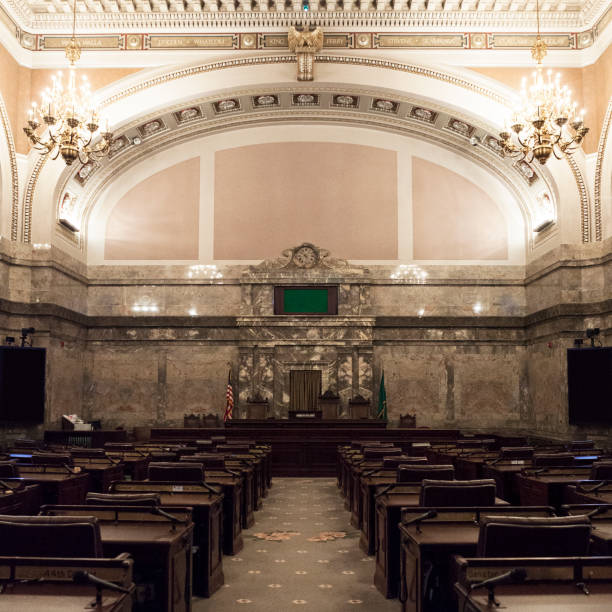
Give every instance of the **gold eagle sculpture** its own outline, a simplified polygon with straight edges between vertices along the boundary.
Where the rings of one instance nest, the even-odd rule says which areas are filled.
[[[288,45],[290,50],[296,53],[298,65],[298,70],[297,81],[310,81],[314,80],[313,70],[315,53],[321,50],[323,46],[324,35],[320,27],[310,30],[299,30],[295,27],[291,26],[288,33]]]

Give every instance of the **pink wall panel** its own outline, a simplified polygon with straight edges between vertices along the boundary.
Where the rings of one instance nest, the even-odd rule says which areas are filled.
[[[397,159],[394,151],[374,147],[340,143],[308,142],[285,142],[247,146],[217,151],[215,157],[214,236],[214,258],[218,260],[260,259],[278,256],[283,249],[306,241],[331,250],[335,256],[360,260],[397,259]]]

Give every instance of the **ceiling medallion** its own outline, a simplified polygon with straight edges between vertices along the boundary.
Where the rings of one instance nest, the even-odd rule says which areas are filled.
[[[359,101],[359,97],[343,94],[338,95],[334,95],[332,100],[332,105],[335,106],[349,108],[357,108]]]
[[[399,103],[390,100],[384,99],[373,99],[372,109],[387,112],[393,113],[397,113],[399,107]]]
[[[293,94],[292,99],[292,104],[300,106],[314,106],[319,104],[319,96],[316,94],[310,94],[303,93],[299,94]]]
[[[447,128],[462,135],[466,137],[470,138],[475,130],[475,127],[468,124],[463,121],[457,119],[451,118],[448,123]]]
[[[190,107],[179,111],[175,113],[175,118],[177,122],[182,123],[196,119],[200,118],[202,115],[200,108],[196,107]]]
[[[216,113],[221,113],[235,111],[240,110],[240,104],[238,99],[225,99],[213,103],[213,107]]]
[[[277,95],[269,94],[254,96],[252,100],[253,100],[253,107],[262,107],[279,106],[279,99]]]
[[[166,127],[164,123],[161,119],[155,119],[144,124],[138,127],[139,131],[143,137],[147,137],[161,131]]]
[[[438,113],[428,109],[420,107],[413,107],[410,112],[410,117],[418,119],[432,124],[437,120]]]

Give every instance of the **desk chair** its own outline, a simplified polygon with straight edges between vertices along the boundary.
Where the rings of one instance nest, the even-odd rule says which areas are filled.
[[[86,497],[86,504],[91,505],[133,506],[157,506],[161,505],[161,499],[159,493],[113,493],[109,494],[89,492]]]
[[[479,536],[476,554],[481,557],[575,557],[588,555],[591,527],[589,517],[582,515],[568,517],[511,517],[507,516],[483,517],[480,522]]]
[[[397,482],[420,482],[424,479],[437,480],[454,480],[454,467],[451,465],[400,465],[397,471]]]
[[[148,465],[148,479],[152,481],[171,481],[194,482],[200,482],[204,481],[204,468],[202,463],[191,463],[186,461],[184,462],[153,462]]]
[[[18,516],[0,515],[0,553],[4,556],[37,557],[74,557],[95,558],[102,557],[102,546],[98,519],[92,516]]]
[[[427,507],[476,506],[495,506],[496,488],[495,479],[467,480],[462,481],[448,480],[437,480],[423,479],[421,488],[419,505]]]

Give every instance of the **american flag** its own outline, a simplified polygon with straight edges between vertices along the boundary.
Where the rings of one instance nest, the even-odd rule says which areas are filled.
[[[233,391],[231,377],[231,369],[228,376],[228,381],[226,395],[226,407],[223,419],[224,419],[224,423],[225,422],[232,419],[232,413],[234,404]]]

